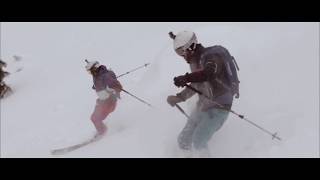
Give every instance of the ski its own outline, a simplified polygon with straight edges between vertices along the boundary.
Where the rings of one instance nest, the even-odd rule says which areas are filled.
[[[64,148],[56,149],[52,150],[51,153],[53,155],[62,155],[73,151],[83,147],[97,141],[97,140],[101,139],[102,135],[98,136],[94,136],[93,138],[89,139],[88,140],[78,144],[70,146]]]

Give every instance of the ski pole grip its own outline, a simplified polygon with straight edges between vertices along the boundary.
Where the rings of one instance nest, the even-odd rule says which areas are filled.
[[[84,60],[86,61],[84,62],[89,63],[87,59]]]

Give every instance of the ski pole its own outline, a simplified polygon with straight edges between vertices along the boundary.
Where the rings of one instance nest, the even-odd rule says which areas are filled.
[[[129,71],[118,76],[116,77],[119,78],[130,73],[135,71],[144,67],[148,67],[146,66],[150,65],[150,63],[147,63],[143,65]]]
[[[185,112],[177,103],[175,105],[182,114],[184,114],[190,121],[191,117],[186,113]]]
[[[116,77],[119,78],[130,73],[138,70],[144,67],[148,67],[146,66],[150,65],[150,63],[147,63],[143,65],[129,71],[118,76]],[[90,63],[89,62],[86,58],[85,61],[86,63]]]
[[[203,95],[203,96],[211,101],[215,104],[219,106],[222,109],[230,112],[236,115],[240,118],[244,120],[258,128],[264,132],[272,136],[272,139],[276,139],[280,141],[281,141],[281,139],[278,135],[277,137],[277,131],[276,133],[272,133],[269,131],[260,126],[244,117],[244,115],[241,115],[237,113],[231,109],[229,110],[227,109],[222,105],[216,102],[200,91],[193,87],[187,84],[185,86],[190,89],[199,94],[199,95]]]
[[[135,98],[141,102],[151,107],[153,106],[150,104],[138,97],[123,89],[121,89],[122,91]],[[145,67],[150,64],[148,63],[144,65],[132,70],[127,72],[123,74],[118,76],[117,78],[130,73],[131,72],[135,71],[143,67]],[[89,63],[87,59],[84,60],[86,61],[84,62]]]
[[[138,97],[123,89],[122,90],[122,91],[135,98],[141,102],[151,107],[153,106],[150,104]]]

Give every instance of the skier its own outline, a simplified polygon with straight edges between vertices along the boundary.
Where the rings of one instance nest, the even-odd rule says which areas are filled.
[[[91,116],[91,120],[93,123],[97,131],[97,136],[105,134],[107,128],[103,121],[109,114],[115,110],[117,103],[117,99],[120,99],[120,93],[122,89],[122,85],[120,83],[117,79],[115,73],[111,70],[107,69],[105,65],[100,65],[98,61],[94,61],[90,62],[87,61],[86,69],[93,77],[93,81],[94,85],[92,87],[96,92],[98,97],[96,101],[96,105],[94,111]]]
[[[191,72],[174,78],[174,84],[178,87],[183,87],[190,83],[192,87],[206,95],[209,99],[202,95],[200,95],[196,106],[182,131],[178,137],[178,142],[179,148],[185,152],[188,156],[197,155],[204,157],[210,156],[208,146],[208,142],[214,133],[222,127],[227,118],[230,110],[233,102],[233,96],[239,99],[239,82],[236,67],[238,68],[234,59],[224,47],[220,46],[205,47],[201,44],[197,42],[197,38],[194,32],[186,31],[182,31],[175,35],[171,31],[168,35],[173,39],[174,49],[177,54],[185,59],[188,64],[190,64]],[[171,106],[175,106],[178,103],[183,102],[192,97],[196,92],[187,87],[184,90],[177,94],[168,96],[167,101]],[[216,103],[222,104],[224,108],[219,107]]]
[[[3,68],[7,66],[7,65],[4,61],[0,60],[0,97],[1,99],[4,98],[4,97],[8,92],[12,92],[11,88],[5,84],[5,82],[3,81],[5,77],[9,75],[10,73],[3,70]]]

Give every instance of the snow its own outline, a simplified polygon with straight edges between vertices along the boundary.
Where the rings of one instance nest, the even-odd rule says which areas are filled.
[[[22,67],[20,72],[14,73],[4,80],[14,89],[15,93],[1,101],[1,157],[151,157],[180,157],[177,148],[176,138],[186,122],[185,117],[176,109],[167,104],[166,97],[181,91],[173,85],[173,77],[190,71],[188,66],[173,50],[172,40],[168,36],[169,31],[191,30],[196,32],[199,40],[205,47],[218,44],[226,47],[236,59],[240,69],[240,100],[235,100],[233,108],[236,112],[243,114],[250,120],[279,135],[283,140],[279,142],[248,123],[231,114],[225,124],[212,138],[209,144],[213,157],[319,157],[319,23],[164,23],[9,23],[1,22],[1,58],[8,63],[7,70],[11,73]],[[94,135],[95,130],[89,118],[94,108],[96,95],[92,88],[92,79],[85,69],[84,59],[97,60],[113,69],[118,75],[149,62],[149,66],[119,79],[126,90],[152,104],[154,108],[149,107],[124,93],[115,111],[105,121],[109,129],[107,136],[96,143],[62,156],[51,156],[50,150],[79,143]],[[189,114],[192,109],[197,97],[196,96],[181,105]],[[19,61],[14,60],[15,55],[20,57]]]

